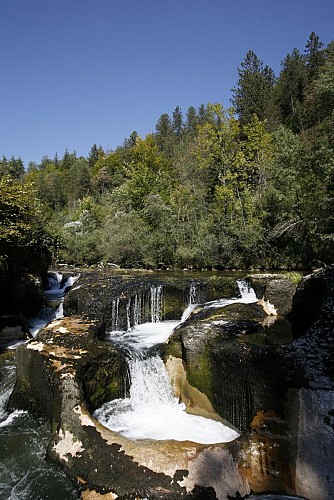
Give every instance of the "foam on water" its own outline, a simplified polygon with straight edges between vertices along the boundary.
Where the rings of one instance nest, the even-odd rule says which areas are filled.
[[[49,279],[49,290],[44,291],[49,306],[42,309],[37,317],[30,320],[29,325],[29,330],[32,336],[35,337],[39,331],[52,321],[56,319],[62,318],[64,314],[63,309],[63,305],[64,295],[67,289],[71,288],[75,282],[76,282],[80,275],[73,276],[69,276],[63,286],[61,286],[62,280],[62,274],[58,273],[51,273]]]
[[[206,444],[232,441],[240,435],[234,430],[217,421],[199,416],[195,416],[185,412],[185,404],[180,404],[173,394],[172,387],[162,360],[157,356],[143,360],[134,359],[129,362],[129,368],[132,382],[129,398],[115,400],[105,404],[99,409],[95,411],[94,415],[103,425],[132,439],[142,439],[146,438],[160,440],[170,439],[180,441],[189,441]]]
[[[194,302],[195,290],[192,286],[189,295],[189,303],[184,312],[180,321],[159,321],[161,309],[161,287],[154,295],[151,290],[151,305],[152,309],[151,322],[137,325],[125,331],[116,330],[109,333],[108,338],[115,346],[121,348],[127,353],[129,358],[128,365],[131,384],[130,397],[107,402],[93,414],[103,425],[132,439],[151,439],[162,440],[171,439],[179,441],[192,441],[197,443],[208,444],[232,441],[240,435],[237,431],[215,420],[189,414],[185,410],[185,405],[180,403],[174,396],[170,380],[162,360],[157,356],[150,356],[149,352],[151,348],[168,340],[173,331],[181,322],[185,321],[196,306]],[[249,303],[258,301],[254,291],[247,283],[239,281],[238,284],[241,298],[222,299],[205,304],[204,307],[219,307],[236,302]]]
[[[164,342],[168,339],[175,328],[179,323],[179,321],[164,321],[166,322],[148,323],[143,323],[135,326],[126,331],[112,331],[106,337],[119,347],[127,347],[132,351],[142,352],[143,350],[148,349],[156,345]]]

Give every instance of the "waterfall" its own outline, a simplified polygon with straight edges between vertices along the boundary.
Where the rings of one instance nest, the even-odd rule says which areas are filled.
[[[163,289],[162,285],[157,285],[159,286],[151,286],[151,321],[152,323],[156,323],[160,321],[161,320],[162,308],[162,289]]]
[[[112,300],[112,330],[118,330],[119,308],[119,303],[120,299],[118,298]]]
[[[50,290],[55,289],[59,289],[62,281],[63,276],[61,273],[57,272],[52,272],[54,273],[49,273],[48,278],[48,289]]]
[[[106,403],[94,412],[94,417],[98,419],[103,425],[132,439],[162,439],[187,440],[205,444],[232,441],[240,435],[233,429],[209,418],[191,415],[185,412],[185,406],[174,397],[171,383],[162,360],[156,355],[151,354],[153,347],[166,341],[175,329],[190,313],[196,306],[196,284],[191,284],[188,297],[188,304],[180,321],[161,321],[162,315],[162,309],[163,289],[162,285],[150,287],[150,296],[151,322],[141,324],[142,298],[136,294],[133,299],[127,302],[127,331],[112,330],[107,337],[113,345],[123,350],[128,355],[128,366],[130,381],[130,394],[128,398],[114,400]],[[204,307],[219,307],[235,302],[249,303],[257,301],[255,294],[249,285],[241,281],[238,284],[241,298],[223,299],[204,304]],[[130,327],[130,317],[131,303],[133,308],[134,326]],[[113,304],[114,309],[118,311],[118,304],[115,300]],[[117,321],[113,320],[113,325],[117,326]]]
[[[142,321],[142,317],[141,313],[142,307],[142,298],[141,294],[136,293],[135,295],[134,302],[134,309],[133,313],[134,319],[134,325],[139,325]]]
[[[196,303],[197,291],[196,284],[192,283],[190,286],[189,291],[188,305],[191,305]]]
[[[127,329],[128,331],[131,327],[131,297],[130,297],[127,302],[126,305],[126,315]]]
[[[48,289],[44,291],[44,292],[48,306],[42,308],[37,317],[30,320],[29,325],[29,330],[32,336],[36,336],[39,330],[52,321],[63,317],[63,307],[64,295],[73,285],[79,277],[81,275],[70,276],[63,282],[63,275],[57,272],[53,272],[48,274]]]
[[[254,290],[248,282],[241,280],[237,280],[237,283],[241,297],[241,299],[239,299],[239,302],[244,303],[253,303],[258,301],[258,298],[257,298]]]

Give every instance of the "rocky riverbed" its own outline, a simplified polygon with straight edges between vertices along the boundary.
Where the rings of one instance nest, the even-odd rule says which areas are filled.
[[[89,273],[82,275],[66,298],[64,306],[66,317],[52,323],[27,344],[17,349],[17,382],[9,403],[10,408],[25,409],[51,422],[51,434],[47,454],[49,460],[56,462],[81,485],[83,498],[219,498],[243,498],[252,493],[259,494],[267,492],[302,496],[311,500],[328,500],[334,495],[334,410],[333,331],[334,271],[329,267],[304,278],[297,286],[281,274],[244,276],[257,292],[258,303],[206,306],[223,296],[230,297],[237,295],[236,277],[201,279],[142,275],[124,275],[108,273]],[[165,297],[160,319],[179,317],[195,283],[197,287],[196,307],[186,321],[179,325],[168,341],[159,348],[172,380],[176,396],[185,404],[188,412],[222,421],[239,429],[241,436],[232,442],[207,445],[171,440],[132,440],[106,428],[92,417],[92,411],[106,401],[124,396],[127,388],[125,353],[105,340],[105,333],[111,328],[127,329],[136,321],[144,321],[151,314],[153,291],[163,286]]]

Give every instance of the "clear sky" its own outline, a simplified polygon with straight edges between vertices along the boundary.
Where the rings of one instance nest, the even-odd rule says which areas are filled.
[[[1,56],[0,131],[0,155],[21,157],[26,167],[29,161],[39,162],[44,154],[53,159],[56,151],[61,158],[66,148],[86,157],[93,143],[112,150],[135,130],[143,137],[154,130],[158,119],[163,113],[171,114],[178,104],[185,115],[189,106],[198,107],[209,102],[220,102],[226,107],[230,106],[231,89],[237,81],[237,69],[250,48],[278,74],[281,61],[295,46],[302,51],[310,34],[313,30],[326,45],[334,38],[334,0],[0,0],[0,52]]]

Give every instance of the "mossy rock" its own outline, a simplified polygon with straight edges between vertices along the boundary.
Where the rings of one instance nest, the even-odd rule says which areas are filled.
[[[236,303],[218,307],[209,307],[202,305],[196,307],[187,320],[187,322],[195,322],[200,321],[205,322],[209,321],[230,320],[245,320],[260,319],[267,316],[262,307],[256,304],[249,304]]]

